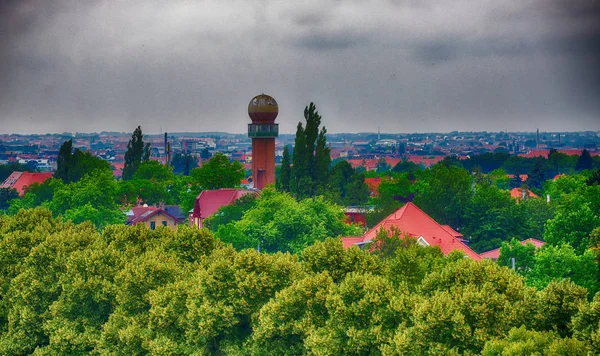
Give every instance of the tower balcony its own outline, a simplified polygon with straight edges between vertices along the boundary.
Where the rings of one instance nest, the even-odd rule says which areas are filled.
[[[248,137],[253,138],[274,138],[278,136],[278,124],[248,124]]]

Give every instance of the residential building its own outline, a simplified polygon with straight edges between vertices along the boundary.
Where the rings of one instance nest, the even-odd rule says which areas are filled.
[[[421,246],[438,246],[445,255],[455,250],[459,250],[463,252],[465,256],[475,260],[481,260],[480,256],[466,245],[462,235],[447,225],[442,226],[411,202],[409,202],[391,214],[378,224],[359,237],[342,237],[344,248],[348,248],[353,245],[362,246],[373,241],[378,233],[381,229],[390,230],[394,228],[410,237],[414,237]]]

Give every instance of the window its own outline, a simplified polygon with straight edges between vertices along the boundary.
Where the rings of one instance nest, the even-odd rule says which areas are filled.
[[[150,228],[151,230],[155,230],[155,223],[156,222],[152,221],[150,223]]]
[[[162,225],[165,226],[167,226],[167,221],[162,221]]]

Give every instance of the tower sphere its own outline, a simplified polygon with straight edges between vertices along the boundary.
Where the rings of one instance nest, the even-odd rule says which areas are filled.
[[[273,123],[278,114],[278,105],[274,98],[268,95],[264,94],[260,94],[252,98],[248,106],[248,113],[253,123]]]

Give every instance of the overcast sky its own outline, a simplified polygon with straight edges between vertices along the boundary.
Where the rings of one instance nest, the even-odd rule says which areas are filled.
[[[186,131],[246,132],[247,104],[254,95],[267,92],[279,102],[280,132],[293,133],[307,103],[314,101],[329,132],[381,131],[386,132],[446,132],[456,130],[561,131],[600,130],[600,0],[271,0],[257,1],[243,0],[191,1],[165,0],[0,0],[0,133],[22,133],[117,131],[131,132],[139,124],[146,133]]]

